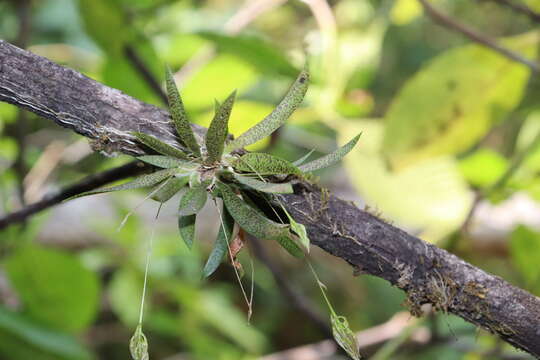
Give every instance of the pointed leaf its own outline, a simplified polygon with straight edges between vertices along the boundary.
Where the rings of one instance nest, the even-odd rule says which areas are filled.
[[[236,91],[235,90],[219,107],[210,125],[206,134],[206,145],[208,156],[205,162],[211,164],[220,160],[224,149],[224,144],[228,134],[228,123],[236,95]]]
[[[178,90],[175,83],[173,74],[167,66],[166,73],[166,83],[169,105],[170,111],[176,130],[181,141],[196,155],[200,157],[200,148],[187,117],[185,109]]]
[[[300,246],[298,245],[294,239],[295,236],[291,233],[279,237],[275,240],[288,252],[293,256],[299,258],[303,258],[304,256],[304,252]]]
[[[204,206],[207,200],[208,194],[204,185],[200,184],[193,187],[188,188],[181,198],[179,206],[179,216],[193,215],[199,212]]]
[[[176,169],[165,169],[149,174],[142,175],[129,182],[115,186],[103,188],[98,189],[83,193],[70,198],[73,199],[89,195],[118,191],[124,190],[128,190],[153,186],[172,176],[176,174],[178,170]]]
[[[246,176],[234,173],[233,175],[236,180],[240,183],[244,185],[248,186],[258,191],[270,193],[293,193],[293,188],[291,183],[279,183],[265,182]]]
[[[219,266],[223,258],[228,250],[228,245],[232,238],[234,227],[234,220],[225,207],[222,212],[222,224],[220,221],[220,226],[217,238],[214,246],[204,267],[203,272],[204,277],[210,276]]]
[[[229,152],[233,150],[241,148],[254,143],[268,136],[285,123],[285,122],[301,103],[307,90],[309,81],[309,73],[304,69],[298,76],[286,95],[273,111],[260,122],[231,142],[226,147],[226,151]]]
[[[292,165],[299,166],[305,162],[311,155],[315,150],[313,149],[310,151],[305,155],[297,160],[291,163],[294,164]]]
[[[181,239],[183,240],[188,248],[191,249],[194,241],[195,235],[195,231],[196,215],[190,215],[186,216],[179,216],[178,221],[179,231]]]
[[[154,166],[162,168],[173,168],[192,169],[196,168],[196,164],[192,162],[182,160],[168,156],[160,155],[145,155],[143,156],[137,157],[137,159]]]
[[[308,172],[316,170],[327,167],[339,161],[352,150],[358,141],[361,135],[361,133],[354,138],[346,144],[333,152],[320,158],[300,166],[299,169],[305,172]]]
[[[227,209],[236,222],[247,232],[252,235],[262,239],[272,239],[277,240],[282,237],[287,235],[289,232],[288,226],[274,222],[255,210],[236,195],[230,187],[224,183],[218,182],[217,187]]]
[[[189,176],[183,176],[181,177],[173,177],[151,197],[154,200],[163,203],[170,199],[176,194],[185,186],[186,186],[189,180]]]
[[[239,158],[232,163],[233,168],[240,171],[255,173],[259,175],[293,174],[301,174],[301,170],[286,160],[264,153],[248,153]]]
[[[183,151],[161,141],[153,136],[146,134],[138,132],[131,133],[142,143],[163,155],[166,155],[181,159],[188,160],[188,157]]]
[[[142,326],[139,324],[137,327],[135,332],[130,340],[130,344],[129,346],[131,355],[133,360],[149,360],[148,347],[148,343],[146,337],[142,331]]]

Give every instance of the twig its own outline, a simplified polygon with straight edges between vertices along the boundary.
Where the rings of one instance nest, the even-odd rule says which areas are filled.
[[[315,309],[312,303],[306,298],[292,288],[289,284],[286,277],[281,270],[272,260],[264,248],[259,239],[249,236],[249,242],[252,246],[254,254],[261,262],[265,264],[273,276],[277,286],[284,296],[288,298],[292,305],[303,314],[327,337],[332,338],[332,331],[328,323]]]
[[[532,21],[536,22],[540,22],[540,13],[535,12],[535,11],[523,4],[517,3],[510,0],[489,0],[491,1],[507,7],[513,10],[514,12],[523,14],[524,15],[529,17]]]
[[[119,167],[114,168],[101,173],[89,176],[81,181],[65,188],[61,190],[56,194],[50,194],[46,196],[40,201],[27,206],[20,210],[6,215],[0,218],[0,230],[5,228],[10,225],[23,222],[29,217],[41,211],[58,204],[71,197],[97,188],[112,182],[136,175],[148,170],[150,167],[139,161],[134,161]]]
[[[162,89],[159,83],[148,67],[144,62],[144,61],[138,54],[135,48],[129,44],[124,47],[124,53],[126,57],[132,65],[138,72],[144,80],[153,91],[161,100],[166,106],[168,102],[167,96]]]
[[[467,25],[460,23],[454,19],[443,13],[438,10],[429,3],[429,0],[418,0],[422,5],[427,14],[435,21],[444,26],[450,29],[458,32],[466,36],[471,40],[488,48],[512,60],[527,66],[535,73],[539,71],[540,67],[537,63],[526,58],[498,44],[492,39],[478,32]]]

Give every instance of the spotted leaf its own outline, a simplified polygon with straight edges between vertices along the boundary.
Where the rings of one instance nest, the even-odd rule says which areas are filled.
[[[233,162],[232,165],[234,169],[239,171],[255,173],[259,175],[293,174],[301,174],[301,170],[288,161],[272,155],[264,153],[247,153]]]
[[[163,155],[166,155],[181,159],[188,160],[188,157],[183,151],[163,142],[153,136],[144,133],[138,132],[131,133],[142,143],[147,146],[159,153]]]
[[[222,104],[216,103],[217,108],[216,113],[210,125],[206,134],[206,144],[208,156],[207,155],[206,163],[212,164],[220,160],[224,149],[224,144],[228,134],[228,123],[236,95],[236,91],[234,91]]]
[[[346,155],[352,150],[358,141],[362,133],[360,133],[345,145],[339,148],[333,152],[320,158],[300,166],[299,165],[299,169],[305,172],[308,172],[316,170],[327,167],[333,164],[338,162]]]

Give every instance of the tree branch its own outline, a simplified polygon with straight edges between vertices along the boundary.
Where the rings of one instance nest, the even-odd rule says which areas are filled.
[[[305,224],[313,244],[349,263],[358,270],[387,280],[407,293],[409,308],[413,314],[420,315],[420,305],[430,303],[441,311],[457,315],[500,336],[504,340],[540,358],[540,299],[510,284],[498,277],[491,275],[447,252],[406,233],[346,201],[341,200],[312,185],[301,183],[295,186],[295,194],[281,196],[281,201],[290,213],[301,223]],[[113,150],[131,154],[140,154],[145,151],[134,140],[129,132],[137,130],[152,134],[170,143],[176,142],[167,112],[136,100],[118,91],[100,84],[72,70],[65,68],[0,40],[0,99],[30,110],[88,137],[94,138]]]
[[[488,48],[512,60],[527,66],[534,72],[538,72],[540,70],[540,66],[535,62],[528,59],[498,44],[492,39],[478,32],[472,28],[459,22],[438,10],[430,4],[429,0],[418,0],[422,5],[427,14],[436,22],[443,26],[460,33],[464,35],[471,40]]]

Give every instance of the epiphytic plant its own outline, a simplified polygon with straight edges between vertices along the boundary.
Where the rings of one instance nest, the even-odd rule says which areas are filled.
[[[360,135],[332,153],[310,162],[305,162],[311,153],[293,163],[265,153],[248,153],[243,148],[268,136],[281,126],[301,103],[308,88],[309,75],[306,70],[302,71],[280,103],[267,117],[234,140],[228,136],[228,123],[235,98],[235,91],[221,104],[216,101],[214,117],[206,133],[205,139],[198,139],[191,127],[171,71],[167,68],[166,81],[170,112],[182,149],[168,144],[150,135],[139,132],[131,133],[138,141],[159,154],[139,156],[138,159],[155,167],[156,171],[140,176],[129,182],[80,194],[82,196],[138,188],[153,187],[149,197],[161,203],[168,201],[177,193],[181,194],[178,211],[178,221],[180,236],[190,249],[194,242],[196,216],[210,197],[215,200],[221,198],[224,205],[220,212],[221,224],[215,244],[203,271],[206,277],[215,271],[227,253],[231,254],[230,243],[240,229],[260,239],[275,240],[294,257],[302,257],[309,248],[309,242],[304,225],[297,223],[282,206],[288,222],[279,223],[267,217],[253,196],[265,199],[273,194],[293,193],[293,180],[304,178],[305,173],[326,167],[341,160],[356,144]],[[130,345],[134,359],[147,359],[147,344],[140,323]]]

